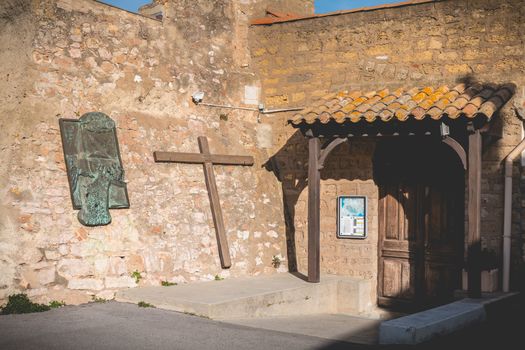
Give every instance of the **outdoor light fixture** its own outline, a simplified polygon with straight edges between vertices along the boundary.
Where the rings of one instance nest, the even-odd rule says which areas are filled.
[[[450,130],[449,126],[442,122],[440,126],[440,132],[442,137],[445,137],[450,135]]]
[[[257,108],[242,107],[236,106],[205,103],[203,101],[205,93],[201,91],[197,91],[192,94],[192,101],[197,105],[208,106],[206,107],[224,108],[242,110],[252,111],[256,111],[263,114],[266,114],[282,112],[295,111],[303,110],[304,107],[291,108],[268,110],[266,110],[264,104],[260,103]]]

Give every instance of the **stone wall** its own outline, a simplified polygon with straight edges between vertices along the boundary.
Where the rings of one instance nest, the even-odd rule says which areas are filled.
[[[327,93],[348,90],[373,91],[385,88],[438,86],[446,84],[452,87],[461,82],[512,83],[517,85],[516,100],[525,97],[525,65],[524,61],[525,11],[522,0],[495,1],[460,0],[456,1],[440,1],[305,19],[269,25],[251,26],[252,55],[261,78],[265,103],[271,108],[308,106]],[[374,204],[377,197],[377,187],[371,178],[371,156],[374,146],[368,142],[360,141],[352,144],[350,153],[343,144],[330,156],[329,165],[322,173],[321,220],[321,271],[367,278],[375,283],[377,275],[377,206],[369,206],[370,230],[368,240],[336,240],[335,235],[335,201],[338,195],[366,194]],[[276,129],[273,168],[282,183],[288,222],[287,228],[289,247],[296,247],[299,270],[306,273],[306,204],[307,146],[302,136],[285,123],[286,116],[281,115],[264,119]],[[503,186],[502,160],[521,139],[522,123],[515,113],[511,101],[503,110],[500,117],[503,122],[503,138],[488,147],[483,156],[482,205],[482,246],[500,255],[502,242]],[[513,240],[513,263],[518,264],[522,255],[522,238],[519,223],[519,181],[515,181]]]
[[[161,281],[184,283],[221,277],[252,275],[286,271],[286,263],[276,269],[271,262],[275,256],[286,259],[282,201],[278,181],[261,166],[268,158],[267,148],[272,138],[261,134],[256,112],[209,108],[193,105],[190,94],[204,90],[207,102],[248,106],[257,102],[245,100],[246,91],[257,92],[258,82],[252,70],[248,48],[242,34],[253,9],[261,5],[259,1],[166,1],[164,22],[158,21],[88,0],[6,0],[0,6],[0,117],[0,305],[8,295],[22,291],[39,301],[62,300],[69,304],[89,301],[92,297],[111,298],[116,289],[137,286],[131,274],[137,270],[141,275],[140,285],[159,285]],[[131,209],[111,210],[112,223],[104,227],[83,227],[78,221],[70,199],[58,124],[59,118],[77,118],[89,111],[102,111],[115,120],[131,205]],[[198,152],[197,136],[208,136],[211,151],[215,153],[254,155],[254,167],[214,166],[233,264],[231,270],[221,270],[203,170],[200,165],[154,164],[154,150]]]

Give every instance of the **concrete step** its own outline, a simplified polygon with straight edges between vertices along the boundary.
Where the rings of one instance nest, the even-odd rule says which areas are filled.
[[[204,282],[166,287],[144,287],[124,290],[117,293],[116,300],[120,302],[136,303],[143,301],[162,309],[171,310],[216,319],[248,318],[318,314],[342,313],[358,315],[366,314],[370,307],[370,282],[352,278],[327,275],[322,276],[320,283],[312,284],[290,274],[276,274],[267,276]]]

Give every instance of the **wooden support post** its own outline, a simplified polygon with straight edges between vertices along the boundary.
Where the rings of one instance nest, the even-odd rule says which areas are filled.
[[[472,298],[481,298],[481,268],[480,264],[481,250],[480,227],[481,205],[481,177],[482,155],[482,137],[479,130],[472,130],[469,135],[468,164],[468,235],[467,239],[468,247],[467,255],[468,277],[468,296]]]
[[[319,167],[320,149],[320,140],[316,137],[309,137],[309,161],[308,184],[308,281],[312,283],[316,283],[320,282],[320,171]]]

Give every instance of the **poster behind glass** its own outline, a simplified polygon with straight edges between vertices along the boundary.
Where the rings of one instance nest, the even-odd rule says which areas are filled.
[[[338,199],[338,225],[337,238],[353,238],[362,239],[366,238],[367,234],[366,211],[366,196],[340,196]]]

